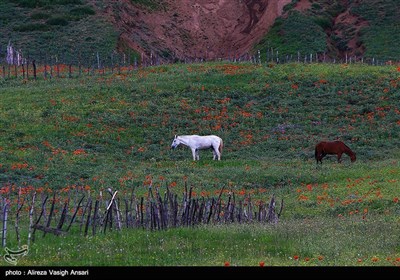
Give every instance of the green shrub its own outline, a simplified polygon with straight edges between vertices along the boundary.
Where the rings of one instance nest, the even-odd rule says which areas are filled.
[[[24,32],[41,31],[46,31],[50,30],[50,27],[48,25],[39,23],[35,23],[33,24],[27,24],[18,26],[13,28],[14,31],[20,32]]]
[[[87,6],[82,6],[84,7],[79,7],[73,8],[70,10],[70,14],[74,16],[83,17],[89,15],[94,15],[95,13],[95,12],[91,7]]]
[[[164,7],[165,7],[166,3],[162,0],[131,0],[132,3],[137,4],[138,4],[151,10],[158,10]]]
[[[324,29],[325,30],[331,28],[332,28],[333,23],[331,19],[327,17],[321,16],[317,16],[315,17],[314,18],[314,22]]]
[[[64,26],[68,25],[68,21],[63,17],[53,17],[48,20],[45,22],[49,25],[55,25]]]
[[[37,20],[44,19],[48,19],[52,16],[50,14],[42,12],[36,12],[31,14],[31,19]]]
[[[22,7],[29,8],[33,8],[49,6],[58,5],[66,5],[73,4],[77,5],[82,4],[82,0],[13,0],[11,1]]]

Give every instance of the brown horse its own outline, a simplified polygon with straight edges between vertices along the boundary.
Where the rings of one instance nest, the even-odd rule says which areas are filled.
[[[315,156],[317,163],[317,165],[319,161],[322,165],[322,158],[326,156],[328,154],[336,154],[338,163],[342,162],[341,161],[341,157],[343,153],[347,154],[350,158],[353,163],[356,159],[356,154],[346,145],[341,141],[331,141],[333,142],[321,141],[323,142],[318,143],[315,148]]]

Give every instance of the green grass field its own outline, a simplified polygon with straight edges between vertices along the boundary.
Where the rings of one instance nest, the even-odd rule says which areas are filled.
[[[43,80],[41,75],[36,81],[19,78],[0,80],[1,91],[0,116],[0,180],[2,198],[11,198],[7,247],[15,249],[27,242],[27,211],[22,211],[21,230],[21,244],[17,243],[15,228],[15,195],[19,187],[39,190],[43,193],[84,187],[94,196],[109,187],[122,192],[136,188],[139,195],[146,194],[148,179],[163,193],[166,184],[177,194],[182,195],[185,180],[194,187],[194,196],[214,196],[222,186],[239,196],[251,193],[255,198],[267,200],[273,195],[285,204],[278,224],[242,224],[214,225],[153,231],[138,229],[126,229],[85,237],[75,229],[65,236],[39,235],[29,247],[29,254],[18,259],[18,265],[131,266],[258,266],[262,263],[267,266],[398,266],[400,262],[399,218],[400,70],[397,66],[371,66],[359,64],[307,64],[263,65],[222,63],[180,64],[146,68],[128,73]],[[200,161],[193,162],[189,148],[169,149],[175,134],[217,134],[223,138],[225,144],[221,161],[212,161],[212,151],[200,151]],[[314,147],[319,140],[341,139],[357,153],[357,161],[352,164],[346,154],[339,165],[334,156],[327,156],[318,168],[314,158]],[[0,265],[9,265],[2,259]]]

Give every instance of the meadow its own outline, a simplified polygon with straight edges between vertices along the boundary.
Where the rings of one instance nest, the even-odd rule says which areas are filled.
[[[25,79],[0,79],[1,94],[0,113],[0,184],[3,201],[10,200],[9,225],[15,220],[15,193],[24,188],[24,195],[29,201],[33,191],[40,193],[68,193],[80,188],[94,195],[110,187],[123,193],[135,188],[139,195],[145,195],[150,184],[164,193],[166,185],[180,196],[186,183],[193,187],[193,195],[199,197],[217,196],[221,187],[241,198],[250,194],[256,199],[267,199],[274,194],[284,205],[278,224],[251,223],[172,228],[159,231],[125,229],[87,237],[73,230],[64,236],[39,236],[30,245],[28,254],[18,259],[18,265],[138,266],[400,266],[399,214],[400,98],[400,68],[394,65],[372,66],[361,64],[263,64],[217,62],[197,64],[178,64],[144,68],[134,71],[92,76],[88,74],[77,77]],[[200,151],[200,161],[192,162],[191,151],[183,146],[171,151],[170,146],[175,134],[215,134],[221,136],[225,144],[221,161],[212,161],[212,151]],[[343,140],[358,156],[353,164],[345,154],[342,163],[336,163],[336,156],[327,156],[318,167],[314,157],[314,146],[321,140]],[[19,245],[11,225],[7,237],[7,247],[17,249]],[[26,225],[21,227],[22,245],[28,234]],[[22,222],[27,223],[27,214],[24,208]]]

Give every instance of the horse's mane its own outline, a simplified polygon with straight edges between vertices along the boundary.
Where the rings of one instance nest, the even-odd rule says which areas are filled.
[[[344,146],[348,151],[349,152],[352,154],[354,154],[354,153],[350,147],[348,146],[343,142],[339,140],[337,140],[335,141],[341,142],[342,142],[342,143]]]
[[[196,134],[190,135],[184,134],[186,135],[176,135],[179,137],[187,137],[196,136],[200,136]]]

